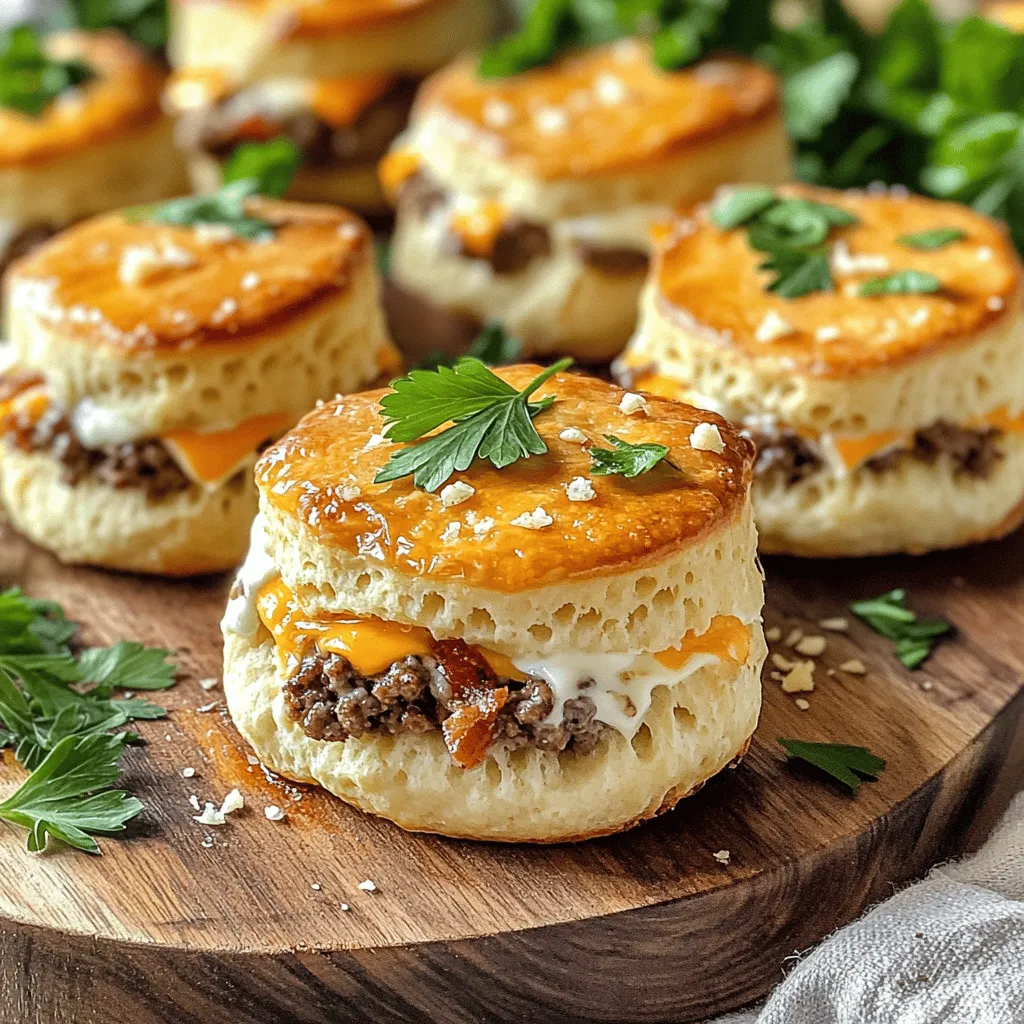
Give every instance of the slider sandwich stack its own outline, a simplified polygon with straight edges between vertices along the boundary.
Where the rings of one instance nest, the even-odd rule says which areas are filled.
[[[909,195],[904,190],[843,192],[788,186],[735,188],[665,227],[647,290],[641,324],[620,366],[620,378],[637,387],[712,407],[744,429],[758,447],[753,493],[763,550],[811,556],[864,555],[949,548],[1005,535],[1024,517],[1024,335],[1021,262],[1003,225],[965,207]]]
[[[790,147],[783,122],[778,83],[769,71],[745,59],[729,57],[710,58],[682,71],[667,72],[655,67],[649,42],[626,38],[613,44],[564,54],[547,66],[496,78],[479,59],[460,60],[428,80],[418,96],[409,130],[397,142],[381,167],[382,180],[398,206],[392,275],[401,297],[392,325],[401,344],[414,342],[422,323],[443,315],[461,324],[497,320],[524,342],[526,354],[568,353],[585,362],[602,362],[619,354],[632,332],[649,256],[649,223],[679,204],[704,200],[721,184],[738,179],[778,183],[791,177]]]
[[[450,370],[416,371],[384,391],[339,397],[313,412],[261,457],[256,469],[261,511],[226,613],[224,687],[232,717],[263,764],[295,780],[317,783],[349,803],[409,828],[479,839],[550,842],[614,833],[669,809],[746,751],[760,708],[760,672],[766,651],[760,620],[763,595],[749,493],[753,446],[715,414],[663,399],[642,397],[595,379],[527,365],[492,371],[466,358]]]
[[[162,114],[160,100],[164,76],[150,58],[117,33],[58,33],[43,37],[26,26],[0,36],[0,274],[12,260],[64,227],[83,218],[118,207],[161,199],[182,192],[186,183],[185,165],[174,145],[171,121]]]
[[[246,178],[209,197],[177,200],[99,217],[67,230],[12,266],[4,283],[13,364],[0,378],[0,492],[14,526],[64,560],[150,573],[185,575],[221,570],[240,562],[257,502],[251,478],[258,452],[319,400],[366,385],[397,366],[383,323],[369,231],[361,220],[338,208],[293,204],[254,195],[258,182]]]
[[[177,72],[168,91],[168,107],[180,115],[179,141],[187,155],[195,187],[205,192],[219,185],[222,163],[238,144],[285,135],[303,151],[304,164],[289,193],[293,198],[338,203],[371,215],[388,211],[376,176],[376,164],[405,124],[418,81],[465,48],[476,45],[488,34],[491,18],[488,0],[203,0],[171,0],[170,58]]]

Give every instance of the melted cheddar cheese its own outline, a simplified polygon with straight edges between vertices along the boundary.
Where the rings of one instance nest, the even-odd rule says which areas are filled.
[[[293,417],[286,412],[253,417],[228,430],[209,433],[182,430],[169,432],[162,439],[184,470],[199,483],[214,484],[233,474],[236,467],[258,448],[261,443],[277,435],[293,423]]]
[[[368,107],[390,90],[395,81],[393,76],[382,74],[366,74],[362,75],[315,80],[312,87],[311,107],[321,120],[333,127],[350,127]]]
[[[506,209],[500,202],[493,200],[483,200],[475,203],[465,209],[458,209],[452,215],[449,227],[461,240],[465,251],[468,255],[482,259],[489,258],[493,253],[497,239],[505,222],[507,215]]]
[[[746,661],[750,648],[750,635],[748,627],[736,616],[716,616],[712,620],[707,630],[699,636],[690,630],[679,645],[654,654],[654,658],[667,669],[674,670],[683,668],[692,657],[702,654],[712,655],[724,661],[742,664]]]
[[[419,154],[414,151],[406,149],[396,149],[386,155],[380,162],[378,169],[378,175],[384,190],[390,199],[394,200],[405,183],[418,172],[421,163]]]
[[[425,657],[432,654],[435,642],[428,629],[372,618],[360,618],[343,615],[313,618],[304,614],[293,593],[281,579],[277,578],[261,587],[256,599],[256,607],[260,620],[273,637],[283,663],[298,662],[313,643],[321,652],[343,655],[362,676],[373,676],[383,672],[393,663],[411,656]],[[750,647],[749,629],[736,616],[716,616],[706,631],[699,635],[689,631],[678,646],[653,655],[662,666],[671,670],[681,669],[694,656],[705,654],[738,664],[746,662]],[[507,655],[484,648],[475,647],[498,677],[524,681],[528,678]]]

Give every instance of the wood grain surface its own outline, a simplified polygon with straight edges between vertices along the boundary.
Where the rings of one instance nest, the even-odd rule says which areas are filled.
[[[170,719],[141,725],[149,745],[127,752],[127,784],[148,805],[123,842],[104,841],[102,859],[61,852],[35,857],[24,852],[24,834],[0,826],[0,1023],[5,1024],[278,1024],[688,1021],[755,1000],[780,977],[785,961],[934,863],[981,839],[1023,777],[1024,533],[998,545],[926,558],[846,563],[769,561],[766,624],[821,634],[819,619],[844,614],[847,601],[905,585],[916,611],[948,617],[959,630],[918,673],[901,669],[886,641],[852,618],[848,634],[829,634],[806,712],[766,677],[763,719],[748,757],[669,815],[632,833],[587,843],[543,848],[461,842],[405,833],[305,787],[286,785],[250,763],[215,691],[203,692],[197,680],[219,674],[219,619],[229,581],[162,582],[63,567],[0,527],[0,585],[21,584],[31,595],[60,599],[93,644],[129,637],[175,649],[183,681],[166,695]],[[889,769],[856,797],[787,765],[775,741],[780,736],[864,744],[888,760]],[[218,802],[237,785],[247,806],[219,830],[194,822],[188,796]],[[23,773],[9,760],[0,766],[0,794],[16,786]],[[852,656],[866,662],[868,675],[827,674]],[[286,820],[271,823],[262,812],[271,803],[286,809]],[[376,894],[357,888],[365,878],[377,883]],[[712,854],[725,848],[732,856],[724,866]]]

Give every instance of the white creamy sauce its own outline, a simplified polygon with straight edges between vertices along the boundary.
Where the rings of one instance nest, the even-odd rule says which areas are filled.
[[[142,439],[145,429],[137,422],[125,416],[121,410],[100,403],[86,396],[79,401],[72,411],[70,419],[74,432],[83,445],[88,448],[98,448],[108,445],[123,444]]]
[[[267,538],[262,514],[258,514],[253,522],[250,535],[250,548],[236,578],[236,587],[241,593],[230,599],[221,623],[222,631],[250,637],[257,632],[260,622],[256,606],[256,599],[260,590],[279,575],[278,569],[267,551]]]
[[[526,674],[542,678],[550,685],[556,703],[545,724],[560,725],[564,717],[566,702],[572,698],[589,697],[596,706],[596,719],[615,729],[631,740],[636,733],[650,707],[654,689],[660,685],[671,686],[704,667],[720,661],[717,655],[702,653],[693,655],[681,669],[668,669],[649,654],[602,655],[572,653],[539,660],[515,660],[516,667]],[[592,684],[582,688],[580,684],[591,680]]]
[[[645,252],[651,249],[650,227],[655,221],[667,219],[671,213],[670,208],[653,206],[632,206],[608,213],[558,221],[552,225],[552,232],[556,240],[566,239],[572,242],[583,242],[597,247],[618,248],[627,248]]]

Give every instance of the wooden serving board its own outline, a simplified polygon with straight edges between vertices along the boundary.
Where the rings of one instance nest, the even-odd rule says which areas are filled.
[[[102,859],[63,851],[35,857],[24,852],[24,834],[0,826],[0,1021],[4,1024],[276,1024],[692,1021],[750,1002],[779,980],[787,956],[805,948],[902,883],[982,838],[1023,778],[1024,534],[997,545],[923,559],[834,563],[769,562],[767,624],[819,633],[818,619],[845,614],[846,602],[905,585],[917,611],[948,617],[960,631],[918,673],[902,670],[886,641],[852,619],[849,634],[830,634],[807,712],[766,679],[763,718],[748,758],[659,821],[616,838],[545,848],[476,844],[402,832],[313,790],[288,786],[247,762],[246,749],[221,708],[198,711],[222,693],[202,691],[196,680],[219,674],[219,620],[228,581],[172,583],[64,568],[0,527],[0,582],[62,601],[93,644],[127,636],[176,649],[184,678],[167,696],[170,720],[141,726],[150,744],[127,753],[127,784],[148,806],[124,841],[104,841]],[[856,797],[787,765],[775,741],[780,736],[864,744],[888,760],[888,771]],[[237,785],[247,805],[220,830],[196,824],[188,795],[217,802]],[[852,656],[867,663],[867,676],[826,673]],[[0,793],[18,784],[21,769],[0,763]],[[285,807],[288,818],[274,824],[262,812],[269,803]],[[377,883],[376,894],[357,888],[367,878]],[[728,866],[712,854],[730,850]]]

